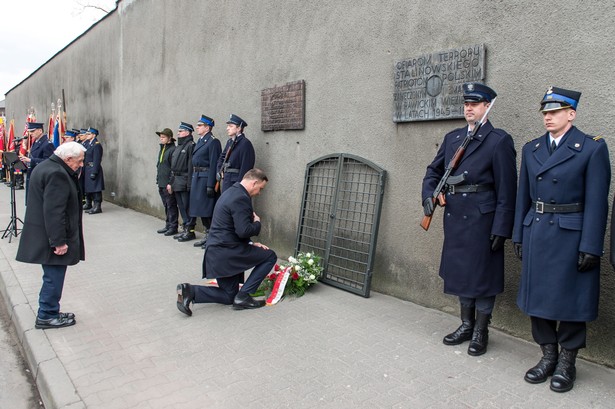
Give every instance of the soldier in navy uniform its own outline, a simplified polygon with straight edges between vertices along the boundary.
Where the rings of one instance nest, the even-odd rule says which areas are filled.
[[[175,195],[167,191],[167,186],[170,182],[171,176],[171,158],[173,153],[176,148],[175,141],[173,137],[173,133],[170,128],[165,128],[161,131],[155,133],[159,136],[160,150],[157,156],[157,173],[156,182],[165,211],[165,227],[156,231],[166,236],[172,236],[178,233],[178,219],[179,215],[177,203]]]
[[[84,171],[82,176],[84,180],[84,191],[86,195],[86,204],[83,209],[89,214],[95,214],[102,213],[102,191],[105,190],[103,169],[101,165],[103,154],[103,149],[101,143],[96,139],[100,132],[96,129],[91,127],[87,130],[86,137],[87,142],[83,144],[87,150],[85,156]]]
[[[44,134],[42,123],[28,122],[28,133],[32,143],[28,156],[20,156],[21,161],[28,166],[26,177],[26,202],[27,200],[28,188],[30,175],[37,165],[51,156],[55,149],[54,145],[48,139],[47,134]]]
[[[488,344],[488,329],[496,297],[504,288],[504,243],[512,234],[515,206],[517,173],[514,143],[510,135],[504,130],[495,128],[488,120],[483,124],[467,147],[464,155],[452,175],[464,178],[459,184],[447,186],[444,213],[444,240],[439,272],[444,282],[444,293],[459,296],[461,326],[443,338],[444,345],[457,345],[470,340],[467,354],[474,356],[485,354]],[[446,134],[434,160],[427,168],[422,187],[422,196],[425,215],[432,215],[434,208],[433,193],[451,160],[467,135],[471,134],[476,124],[482,119],[496,95],[494,90],[483,84],[470,82],[463,85],[464,115],[468,125]]]
[[[245,174],[241,182],[236,183],[222,194],[215,207],[211,226],[203,260],[203,278],[215,278],[219,286],[199,286],[186,283],[177,285],[178,298],[177,306],[180,311],[188,316],[192,315],[190,303],[216,303],[231,305],[237,310],[259,308],[266,303],[262,300],[255,300],[249,295],[255,292],[263,280],[271,271],[277,260],[275,252],[263,244],[251,241],[251,236],[258,236],[261,230],[261,219],[254,211],[252,205],[252,197],[257,196],[269,181],[262,169],[252,169]],[[243,287],[239,290],[239,285],[244,276],[244,271],[253,268]]]
[[[227,123],[227,134],[230,138],[227,142],[217,162],[217,173],[216,177],[220,184],[220,191],[223,192],[237,182],[241,181],[246,172],[254,167],[255,163],[255,152],[251,142],[246,137],[243,132],[247,124],[243,119],[232,113]]]
[[[193,246],[205,248],[215,204],[217,199],[217,195],[215,191],[216,177],[216,165],[221,153],[221,144],[219,140],[214,137],[211,131],[215,124],[215,120],[203,114],[197,124],[197,134],[200,136],[193,150],[192,161],[193,170],[192,177],[190,195],[190,204],[189,209],[191,217],[200,217],[204,227],[204,236],[202,240],[196,242]]]
[[[76,138],[77,134],[72,130],[67,130],[63,136],[62,139],[62,143],[70,142],[74,142]]]
[[[192,156],[195,144],[192,133],[194,130],[193,125],[183,122],[179,124],[177,146],[171,157],[171,178],[170,182],[167,186],[167,191],[175,196],[183,224],[183,231],[172,237],[180,242],[190,241],[196,239],[195,230],[196,219],[190,217],[189,204],[190,206],[190,191],[192,175]]]
[[[541,110],[546,133],[523,146],[513,239],[516,254],[522,261],[522,274],[517,300],[518,307],[531,318],[532,334],[536,343],[540,345],[543,356],[537,365],[527,371],[524,379],[530,383],[543,383],[552,375],[550,389],[556,392],[566,392],[573,388],[576,377],[575,363],[578,350],[586,346],[586,322],[597,319],[600,288],[600,259],[602,255],[608,212],[608,195],[611,174],[608,148],[602,137],[589,136],[573,126],[581,92],[550,86],[541,102]]]

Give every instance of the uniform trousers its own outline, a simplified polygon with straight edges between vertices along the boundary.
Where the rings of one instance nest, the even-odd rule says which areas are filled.
[[[486,297],[480,298],[469,298],[460,296],[459,298],[461,307],[472,308],[476,308],[477,311],[483,314],[490,315],[493,310],[495,302],[495,296]]]
[[[43,274],[43,283],[39,295],[39,301],[38,318],[43,319],[50,319],[58,316],[60,311],[60,301],[62,293],[67,266],[65,265],[50,265],[42,264]]]
[[[243,272],[233,276],[216,278],[219,287],[207,286],[191,286],[195,303],[217,303],[229,305],[233,303],[235,297],[239,291],[239,284],[243,281],[244,274]],[[273,250],[267,250],[271,253],[265,261],[255,266],[241,289],[242,293],[250,294],[256,291],[264,279],[271,271],[277,261],[277,256]]]
[[[189,216],[190,212],[189,211],[190,195],[190,191],[182,191],[178,192],[174,192],[178,207],[182,218],[182,222],[187,232],[188,231],[194,231],[194,227],[196,224],[196,218]]]
[[[562,347],[569,350],[575,350],[586,347],[586,322],[559,321],[559,326],[557,321],[531,316],[532,334],[535,341],[538,345],[553,344],[558,344]]]
[[[177,203],[176,198],[174,194],[169,194],[165,187],[159,187],[159,194],[161,198],[165,211],[166,221],[165,228],[170,229],[176,230],[178,226],[178,219],[179,215]]]

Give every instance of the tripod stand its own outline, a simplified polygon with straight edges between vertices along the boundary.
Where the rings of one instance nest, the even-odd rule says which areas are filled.
[[[14,152],[5,152],[5,158],[10,167],[11,176],[13,175],[10,186],[11,195],[10,199],[11,213],[11,219],[0,239],[9,238],[9,244],[13,237],[17,237],[19,234],[18,221],[23,227],[23,221],[17,217],[15,189],[15,185],[16,183],[14,173],[16,169],[24,171],[25,167],[21,161],[16,156]],[[16,158],[8,157],[10,153],[14,154]]]

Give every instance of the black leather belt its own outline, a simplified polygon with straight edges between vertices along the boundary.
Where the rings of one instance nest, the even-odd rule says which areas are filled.
[[[488,191],[494,191],[494,184],[475,184],[473,185],[448,185],[447,189],[450,194],[463,193],[472,193]]]
[[[569,213],[582,212],[584,209],[584,203],[560,204],[549,204],[539,201],[535,201],[537,202],[532,202],[536,212],[540,214],[545,213]]]
[[[223,171],[226,173],[239,173],[240,170],[236,168],[227,168]]]
[[[210,169],[207,167],[193,167],[193,172],[206,172]]]
[[[182,176],[186,174],[185,172],[173,172],[171,173],[175,176]]]

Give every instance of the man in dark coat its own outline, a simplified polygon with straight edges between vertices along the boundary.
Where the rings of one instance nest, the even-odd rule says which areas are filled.
[[[227,134],[230,138],[227,142],[217,162],[217,179],[220,184],[220,191],[223,192],[237,182],[241,181],[246,172],[254,167],[255,163],[255,152],[252,143],[248,140],[244,134],[244,129],[248,124],[241,118],[232,113],[227,123]]]
[[[189,208],[191,217],[195,218],[200,216],[204,227],[204,235],[203,239],[195,243],[193,246],[205,248],[214,208],[218,196],[215,191],[216,177],[216,164],[221,152],[221,144],[219,140],[214,137],[211,131],[215,124],[215,120],[203,114],[197,123],[197,134],[200,136],[193,150],[192,161],[193,170],[192,177],[190,195],[190,203]]]
[[[195,231],[196,219],[191,217],[189,209],[190,201],[190,191],[192,175],[192,156],[195,144],[192,133],[195,128],[190,124],[182,122],[179,124],[177,146],[171,157],[171,179],[167,187],[168,192],[174,194],[176,199],[183,224],[183,231],[173,236],[173,238],[181,242],[189,241],[196,239]]]
[[[442,339],[445,345],[457,345],[469,340],[468,354],[475,356],[485,354],[488,343],[488,330],[496,295],[502,293],[504,288],[504,241],[511,237],[514,217],[517,173],[515,148],[511,136],[503,130],[494,128],[488,120],[470,142],[461,160],[451,176],[466,177],[459,185],[447,186],[444,214],[444,240],[439,273],[444,281],[444,293],[459,296],[462,325]],[[465,137],[473,131],[475,125],[483,118],[496,94],[494,90],[481,83],[464,83],[464,116],[469,126],[454,130],[446,135],[434,160],[427,168],[422,188],[422,195],[425,215],[432,215],[434,208],[433,193],[445,170]]]
[[[171,157],[176,147],[171,129],[165,128],[164,130],[155,133],[159,136],[160,150],[157,157],[157,171],[156,182],[165,211],[165,224],[164,228],[157,230],[157,233],[167,236],[171,236],[178,233],[178,220],[179,214],[175,195],[167,191],[167,186],[170,182],[171,176]]]
[[[526,373],[525,380],[530,383],[543,383],[552,375],[550,387],[555,392],[565,392],[572,389],[576,375],[575,361],[578,350],[586,346],[586,322],[597,319],[600,287],[600,258],[603,254],[603,246],[608,214],[608,195],[611,174],[608,150],[603,138],[588,136],[572,125],[581,93],[551,86],[540,104],[547,133],[525,145],[523,149],[513,239],[516,254],[522,261],[522,274],[517,300],[518,307],[531,318],[533,339],[542,347],[543,359]],[[561,349],[558,355],[558,343]]]
[[[89,214],[95,214],[102,213],[102,191],[105,190],[103,169],[101,165],[103,154],[103,148],[97,138],[99,134],[98,130],[90,127],[86,134],[87,141],[85,159],[85,164],[83,173],[84,183],[84,190],[86,197],[86,204],[83,209]]]
[[[50,157],[53,153],[55,148],[53,144],[48,140],[48,136],[43,132],[43,123],[28,122],[28,133],[32,144],[29,152],[27,156],[24,155],[20,156],[21,161],[29,168],[26,174],[26,202],[28,195],[28,190],[30,175],[37,165]]]
[[[58,328],[72,325],[76,323],[74,314],[60,312],[60,302],[67,267],[85,259],[84,241],[82,227],[82,215],[81,194],[78,182],[78,169],[83,165],[85,148],[76,142],[71,142],[60,145],[48,160],[39,164],[31,175],[29,203],[26,209],[23,229],[17,253],[16,260],[27,263],[41,264],[43,271],[43,282],[39,296],[39,308],[35,324],[38,329]]]
[[[203,262],[203,278],[215,278],[219,286],[198,286],[185,283],[177,285],[178,296],[177,305],[179,310],[188,316],[192,315],[190,303],[218,303],[228,305],[232,304],[235,310],[259,308],[266,304],[261,300],[255,300],[249,295],[255,292],[277,261],[276,253],[263,244],[250,241],[251,237],[259,235],[261,228],[260,218],[253,210],[251,198],[259,194],[269,180],[261,169],[252,169],[245,174],[241,182],[237,183],[222,194],[215,207],[212,223],[207,242]],[[244,276],[244,271],[254,268],[240,291],[239,286]]]

